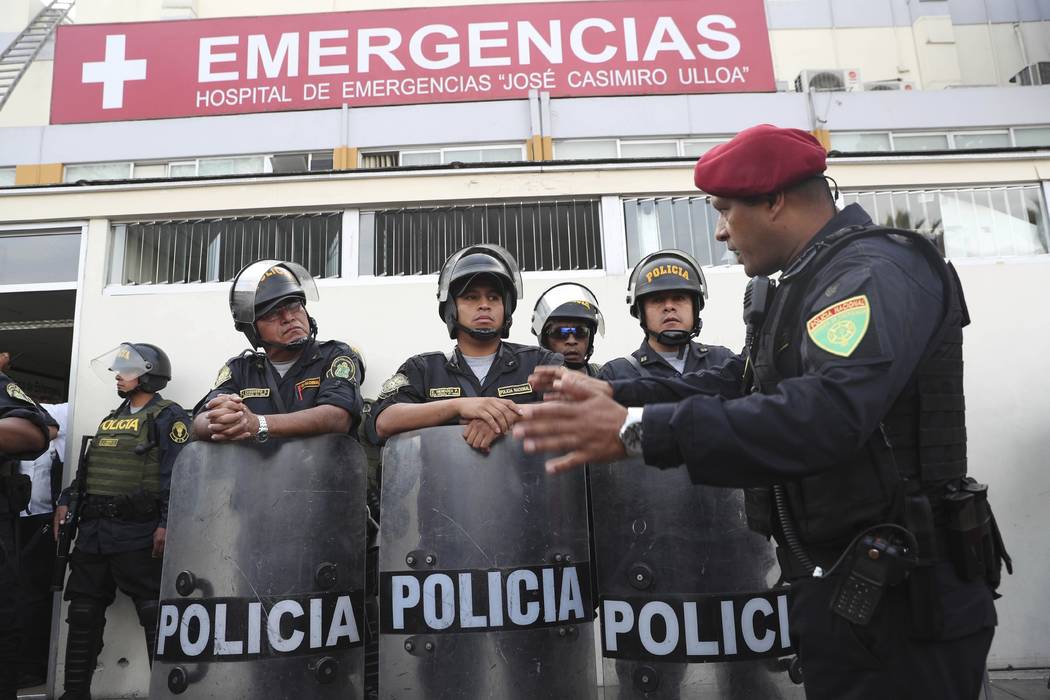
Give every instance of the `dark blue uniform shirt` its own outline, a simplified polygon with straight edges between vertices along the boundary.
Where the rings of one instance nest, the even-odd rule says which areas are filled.
[[[383,410],[397,403],[422,403],[453,398],[478,397],[506,398],[516,403],[529,403],[542,400],[542,396],[534,392],[527,380],[534,368],[541,365],[563,365],[563,356],[540,347],[522,345],[503,341],[484,380],[480,382],[458,348],[448,354],[437,352],[426,353],[410,357],[389,380],[384,383],[377,399],[371,408],[367,433],[372,440],[378,439],[373,424]],[[459,420],[453,420],[448,424],[456,424]]]
[[[16,417],[28,420],[39,428],[43,434],[44,440],[43,447],[39,450],[24,453],[10,454],[0,451],[0,459],[6,458],[19,459],[34,459],[47,450],[50,442],[49,427],[57,427],[56,423],[46,411],[38,405],[15,383],[10,380],[4,373],[0,372],[0,419]]]
[[[697,483],[737,487],[775,484],[830,468],[859,449],[876,429],[916,368],[942,316],[942,282],[921,254],[905,241],[876,236],[856,242],[841,251],[813,278],[803,304],[802,323],[839,301],[866,294],[872,314],[861,346],[847,358],[826,352],[802,329],[800,347],[777,348],[779,352],[800,353],[801,376],[785,378],[773,393],[741,395],[743,363],[739,355],[710,372],[667,379],[653,378],[613,382],[614,398],[625,405],[646,405],[643,421],[643,449],[646,463],[668,467],[685,463]],[[858,205],[851,205],[831,219],[809,243],[814,246],[831,233],[852,225],[872,225],[869,217]],[[783,273],[792,274],[810,258],[804,252]]]
[[[631,354],[637,363],[638,367],[626,357],[617,358],[606,363],[602,368],[597,378],[609,381],[613,380],[637,378],[643,376],[643,372],[639,371],[640,366],[644,371],[644,376],[665,377],[677,377],[682,376],[667,360],[650,346],[647,339],[643,339],[641,345]],[[684,374],[715,368],[734,357],[734,353],[725,347],[705,345],[691,340],[686,351]]]
[[[221,394],[239,394],[251,412],[262,415],[299,411],[322,405],[332,405],[345,409],[352,416],[351,434],[356,436],[356,427],[361,419],[363,403],[360,391],[360,383],[364,377],[363,363],[358,353],[345,343],[331,340],[322,342],[311,342],[282,378],[263,353],[248,351],[227,361],[220,371],[213,388],[195,407],[194,415],[200,414],[211,399]],[[271,382],[275,385],[284,404],[284,411],[272,395]]]

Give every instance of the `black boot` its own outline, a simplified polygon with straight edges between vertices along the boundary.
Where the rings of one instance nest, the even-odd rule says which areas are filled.
[[[151,669],[156,650],[157,642],[157,634],[159,610],[159,604],[157,600],[135,600],[134,602],[140,623],[143,627],[147,649],[147,654]]]
[[[65,660],[65,672],[64,693],[58,700],[90,700],[90,687],[98,656],[101,650],[105,623],[105,605],[99,601],[87,598],[77,598],[69,603],[67,623],[69,624]]]

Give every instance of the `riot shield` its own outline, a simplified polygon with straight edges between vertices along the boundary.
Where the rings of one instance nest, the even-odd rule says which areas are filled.
[[[787,593],[784,589],[769,590],[778,573],[772,544],[746,527],[741,490],[693,485],[684,466],[673,469],[655,469],[636,459],[589,468],[602,644],[606,699],[765,698],[802,697],[801,687],[794,687],[776,659],[793,654],[788,636]]]
[[[583,472],[548,478],[541,457],[524,454],[518,442],[508,438],[497,441],[487,455],[474,451],[464,441],[461,427],[437,427],[403,434],[389,440],[384,452],[379,564],[380,592],[380,697],[385,699],[594,698],[596,691],[585,478]]]
[[[360,446],[346,435],[326,435],[303,439],[219,445],[193,442],[182,451],[176,463],[171,486],[167,541],[161,588],[158,638],[149,694],[150,698],[359,698],[363,696],[364,633],[363,604],[366,519],[365,502],[365,460]]]

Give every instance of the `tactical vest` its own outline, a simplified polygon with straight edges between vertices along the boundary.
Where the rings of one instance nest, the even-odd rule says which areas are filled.
[[[154,494],[160,493],[160,462],[155,423],[158,415],[174,402],[161,399],[153,402],[135,414],[121,413],[119,409],[109,414],[101,423],[92,443],[87,474],[87,493],[94,495],[111,496],[127,495],[139,490]]]
[[[781,277],[771,309],[764,320],[754,353],[754,391],[773,393],[781,379],[800,376],[804,300],[814,276],[842,249],[860,239],[889,235],[904,236],[924,255],[941,278],[944,294],[943,316],[910,380],[874,433],[859,450],[831,469],[772,488],[746,489],[746,512],[750,528],[768,536],[774,534],[786,545],[782,518],[785,506],[800,543],[823,555],[847,544],[856,533],[869,526],[887,522],[903,523],[919,537],[923,557],[936,557],[935,521],[938,517],[939,494],[947,483],[957,481],[967,473],[961,328],[969,322],[955,270],[925,238],[913,232],[881,228],[850,227],[829,235],[804,254],[811,258]]]

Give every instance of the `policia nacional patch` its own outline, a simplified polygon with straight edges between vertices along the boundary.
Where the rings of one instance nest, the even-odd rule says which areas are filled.
[[[806,324],[807,333],[815,345],[826,352],[842,357],[849,357],[856,349],[865,335],[870,323],[870,305],[867,295],[859,295],[844,300],[827,307],[809,319]]]
[[[333,361],[329,369],[326,373],[327,378],[335,377],[350,380],[354,378],[356,372],[355,365],[349,356],[338,356]]]

